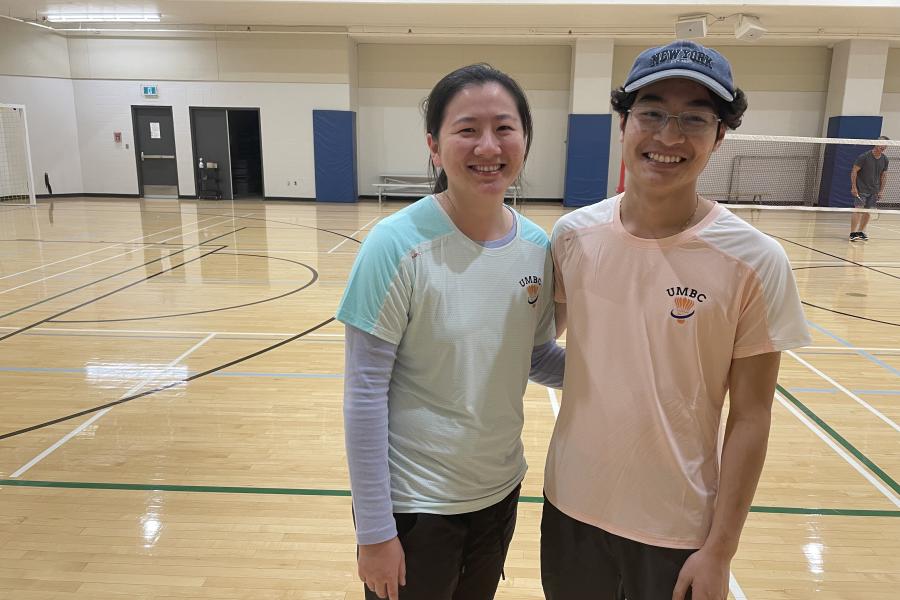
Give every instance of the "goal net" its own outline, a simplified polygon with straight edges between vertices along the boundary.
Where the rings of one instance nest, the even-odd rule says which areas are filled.
[[[35,204],[35,196],[24,107],[16,105],[0,105],[0,204]]]

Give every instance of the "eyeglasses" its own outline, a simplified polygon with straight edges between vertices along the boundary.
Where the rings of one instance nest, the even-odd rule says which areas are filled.
[[[650,107],[631,108],[627,112],[635,117],[643,130],[653,132],[661,131],[667,126],[669,119],[676,118],[681,132],[686,135],[701,135],[716,127],[721,120],[713,113],[702,111],[685,111],[677,115],[669,113],[661,109]]]

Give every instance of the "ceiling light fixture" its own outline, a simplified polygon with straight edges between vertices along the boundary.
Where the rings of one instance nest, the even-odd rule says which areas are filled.
[[[55,13],[46,15],[45,19],[50,22],[73,23],[121,23],[132,22],[137,23],[160,22],[162,16],[158,13],[119,14],[113,13]]]

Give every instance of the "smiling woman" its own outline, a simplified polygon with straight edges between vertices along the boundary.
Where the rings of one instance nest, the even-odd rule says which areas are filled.
[[[402,586],[404,600],[493,599],[516,521],[516,502],[526,469],[522,440],[523,396],[528,379],[559,387],[562,381],[563,351],[555,345],[549,243],[545,231],[504,204],[504,191],[520,175],[531,141],[531,116],[524,93],[511,77],[485,64],[476,64],[451,72],[434,87],[426,102],[426,139],[436,180],[433,193],[377,224],[361,247],[336,317],[346,325],[345,430],[359,555],[357,568],[368,598],[398,598]]]
[[[434,193],[457,227],[472,239],[481,240],[497,239],[507,232],[512,222],[511,217],[502,207],[504,194],[508,186],[518,180],[529,151],[532,137],[532,118],[524,92],[511,77],[483,63],[459,69],[445,77],[435,86],[425,103],[426,139],[431,156],[431,167],[435,178]]]

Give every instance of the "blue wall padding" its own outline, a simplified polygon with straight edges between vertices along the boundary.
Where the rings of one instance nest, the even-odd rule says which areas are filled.
[[[569,114],[568,125],[565,184],[564,191],[564,206],[571,207],[585,206],[605,199],[607,194],[610,142],[612,114]]]
[[[325,110],[313,110],[313,122],[316,200],[324,202],[358,202],[356,147],[356,113],[351,111]]]
[[[825,149],[818,201],[818,206],[852,207],[855,200],[850,193],[850,175],[854,162],[859,155],[871,149],[872,146],[828,144]],[[883,117],[879,116],[835,116],[828,120],[827,137],[833,138],[877,139],[880,135]]]

